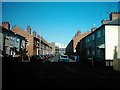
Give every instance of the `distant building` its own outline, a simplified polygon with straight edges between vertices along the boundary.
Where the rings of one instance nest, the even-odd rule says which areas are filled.
[[[37,32],[33,31],[33,53],[34,55],[38,55],[39,53],[39,49],[40,47],[39,48],[40,42],[39,44],[40,41],[38,37],[37,38],[36,33]]]
[[[55,54],[58,55],[59,55],[59,47],[57,46],[55,46]]]
[[[43,55],[50,54],[52,53],[52,48],[51,44],[46,41],[46,40],[41,37],[41,41],[42,39],[41,44],[41,50]]]
[[[51,42],[52,50],[52,54],[55,55],[55,42]]]
[[[60,54],[66,54],[66,48],[65,50],[66,46],[63,44],[59,43],[55,43],[56,48],[55,49],[56,52],[55,52],[58,56],[58,54],[62,55]]]
[[[36,32],[34,30],[33,34],[34,40],[34,44],[33,42],[34,46],[34,55],[43,54],[41,55],[51,54],[52,50],[51,44],[48,43],[44,38],[39,35],[38,34],[36,38]]]
[[[42,55],[49,54],[52,52],[52,48],[50,44],[44,39],[39,35],[36,35],[36,33],[34,30],[32,36],[31,34],[31,29],[29,25],[26,30],[26,31],[23,30],[17,26],[14,26],[12,29],[12,31],[18,34],[23,36],[27,39],[27,43],[26,48],[28,52],[27,51],[27,55],[30,57],[33,55],[44,54]]]
[[[81,33],[82,32],[78,31],[69,43],[66,48],[66,54],[70,55],[74,55],[72,54],[76,53],[76,47],[79,41],[90,33],[91,32],[86,32],[81,34]]]

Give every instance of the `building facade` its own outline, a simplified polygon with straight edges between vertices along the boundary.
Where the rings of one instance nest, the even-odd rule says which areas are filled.
[[[55,55],[55,42],[51,42],[52,50],[52,54]]]
[[[34,38],[31,34],[31,29],[29,25],[26,30],[26,31],[23,30],[17,26],[13,26],[12,29],[13,32],[22,36],[24,36],[27,40],[26,48],[27,52],[27,56],[29,57],[33,55],[35,54],[32,52],[34,52],[33,48],[33,44]]]
[[[0,46],[0,59],[3,55],[2,56],[3,49],[3,38],[2,27],[0,27],[0,43],[1,41]]]
[[[46,40],[41,37],[41,54],[45,55],[48,54],[52,54],[52,48],[51,44],[46,41]]]
[[[17,34],[10,30],[10,24],[7,22],[2,22],[2,28],[1,26],[2,30],[1,29],[2,33],[2,40],[1,38],[2,46],[1,45],[2,49],[1,48],[2,52],[1,50],[3,56],[6,57],[4,56],[9,56],[18,57],[22,56],[22,52],[24,48],[25,50],[26,48],[26,41],[25,37],[22,36]],[[21,58],[20,60],[22,60],[22,57]]]
[[[55,54],[58,55],[66,54],[66,46],[63,44],[59,43],[55,43]]]
[[[15,55],[15,46],[14,48],[15,45],[15,41],[14,43],[15,37],[14,36],[14,32],[12,32],[12,31],[7,29],[3,27],[2,29],[3,37],[3,53],[4,57],[6,55],[13,55],[11,56]]]
[[[106,22],[105,20],[104,24],[102,20],[102,25],[100,27],[93,31],[85,37],[79,41],[79,43],[76,48],[78,54],[82,57],[88,57],[95,58],[97,60],[116,60],[120,59],[120,38],[119,40],[120,34],[120,30],[119,32],[120,24],[120,13],[112,13],[109,15],[111,16],[109,17],[113,19],[110,19],[110,20]],[[114,14],[115,14],[114,16],[113,14]],[[117,16],[116,14],[118,14]],[[107,66],[107,63],[106,64]]]
[[[34,30],[32,35],[31,33],[31,29],[30,26],[27,26],[27,27],[26,31],[23,30],[17,26],[14,26],[12,29],[12,31],[25,37],[27,40],[26,50],[28,51],[27,54],[30,58],[33,54],[34,55],[43,54],[41,55],[51,54],[52,50],[51,44],[49,43],[39,35],[38,36]]]
[[[39,48],[40,44],[39,41],[40,43],[40,41],[38,37],[37,38],[36,33],[37,32],[33,31],[33,53],[34,55],[38,55],[39,54],[39,50],[40,46]]]
[[[79,41],[90,33],[90,32],[87,31],[87,32],[81,34],[81,33],[82,32],[78,31],[69,43],[66,48],[66,54],[69,55],[74,55],[72,54],[76,53],[76,47]]]

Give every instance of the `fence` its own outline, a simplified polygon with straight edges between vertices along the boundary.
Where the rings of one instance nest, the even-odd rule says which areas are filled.
[[[101,59],[91,59],[85,58],[81,58],[79,61],[79,62],[85,64],[83,65],[88,65],[94,67],[113,67],[114,65],[114,64],[113,60],[109,60]]]
[[[105,66],[109,67],[113,67],[114,65],[113,60],[105,60]]]

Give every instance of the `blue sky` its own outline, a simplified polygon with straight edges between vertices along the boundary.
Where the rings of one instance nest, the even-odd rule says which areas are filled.
[[[56,42],[66,44],[68,44],[77,31],[78,30],[80,30],[82,33],[86,31],[90,31],[90,29],[94,26],[99,27],[101,24],[101,20],[104,19],[109,19],[109,13],[113,11],[118,11],[118,3],[116,2],[73,2],[31,2],[12,2],[6,3],[8,2],[3,2],[2,5],[2,21],[6,21],[10,22],[11,26],[11,27],[15,25],[16,25],[25,30],[27,26],[31,26],[32,31],[36,31],[38,33],[36,34],[41,34],[45,40],[46,39],[49,42]]]

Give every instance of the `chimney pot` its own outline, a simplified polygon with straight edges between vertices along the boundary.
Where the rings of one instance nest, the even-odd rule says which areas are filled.
[[[31,30],[30,26],[27,26],[27,31],[30,35],[31,34]]]
[[[91,32],[95,31],[96,29],[94,26],[91,30]]]
[[[6,28],[6,29],[10,30],[10,26],[9,22],[2,22],[2,27]]]
[[[105,19],[101,21],[102,26],[103,25],[107,23],[108,22],[110,21]]]
[[[112,12],[110,15],[110,20],[112,20],[120,18],[120,12]]]
[[[36,37],[36,33],[37,32],[33,31],[33,37]]]
[[[37,35],[37,37],[40,41],[41,40],[41,36],[39,35]]]

